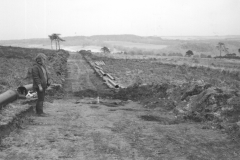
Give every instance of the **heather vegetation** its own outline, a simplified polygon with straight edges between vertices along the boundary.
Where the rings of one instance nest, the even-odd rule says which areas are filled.
[[[67,58],[69,54],[66,51],[62,50],[57,51],[44,49],[34,48],[9,47],[5,46],[1,46],[0,49],[0,69],[1,67],[0,74],[0,94],[8,89],[16,89],[18,86],[32,83],[31,77],[30,73],[32,65],[34,61],[34,57],[40,52],[46,54],[48,59],[47,60],[47,64],[48,62],[47,68],[49,71],[51,75],[51,77],[54,83],[63,84],[63,81],[65,77],[66,67]]]

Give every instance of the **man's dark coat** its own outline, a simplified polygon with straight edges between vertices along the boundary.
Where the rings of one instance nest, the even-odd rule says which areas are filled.
[[[32,70],[33,84],[33,90],[36,90],[37,89],[39,84],[41,84],[42,88],[45,89],[46,89],[49,83],[48,82],[48,74],[45,66],[43,64],[43,66],[46,71],[47,76],[47,80],[45,79],[43,71],[40,64],[35,63],[33,66]]]

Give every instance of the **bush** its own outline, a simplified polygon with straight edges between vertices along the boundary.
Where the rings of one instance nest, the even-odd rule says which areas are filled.
[[[189,57],[193,56],[194,55],[192,51],[190,50],[189,49],[186,53],[186,56]]]

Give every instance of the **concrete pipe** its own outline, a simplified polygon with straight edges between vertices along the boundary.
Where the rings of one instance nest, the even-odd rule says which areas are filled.
[[[18,98],[18,94],[17,91],[9,90],[1,94],[0,95],[0,109],[2,109],[2,107],[3,107],[9,103],[13,102],[14,101]]]
[[[33,89],[33,84],[27,84],[29,85],[24,85],[24,86],[28,91]]]
[[[111,80],[115,80],[115,78],[114,78],[109,74],[108,73],[106,74]]]
[[[101,70],[104,70],[102,68],[96,65],[95,66],[95,67]]]
[[[119,85],[118,85],[114,82],[112,80],[108,79],[108,82],[116,88],[119,88]]]
[[[106,76],[106,72],[105,74],[102,70],[99,70],[102,75],[105,76]]]
[[[33,86],[33,84],[29,84],[27,85],[21,86],[17,88],[18,94],[21,95],[27,95],[28,91],[31,90],[32,90]]]

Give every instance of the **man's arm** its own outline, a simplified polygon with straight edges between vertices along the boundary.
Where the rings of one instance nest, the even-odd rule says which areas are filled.
[[[34,83],[35,81],[38,86],[40,91],[42,90],[41,81],[40,77],[39,76],[39,71],[37,67],[33,67],[32,72],[32,76],[34,81]]]

